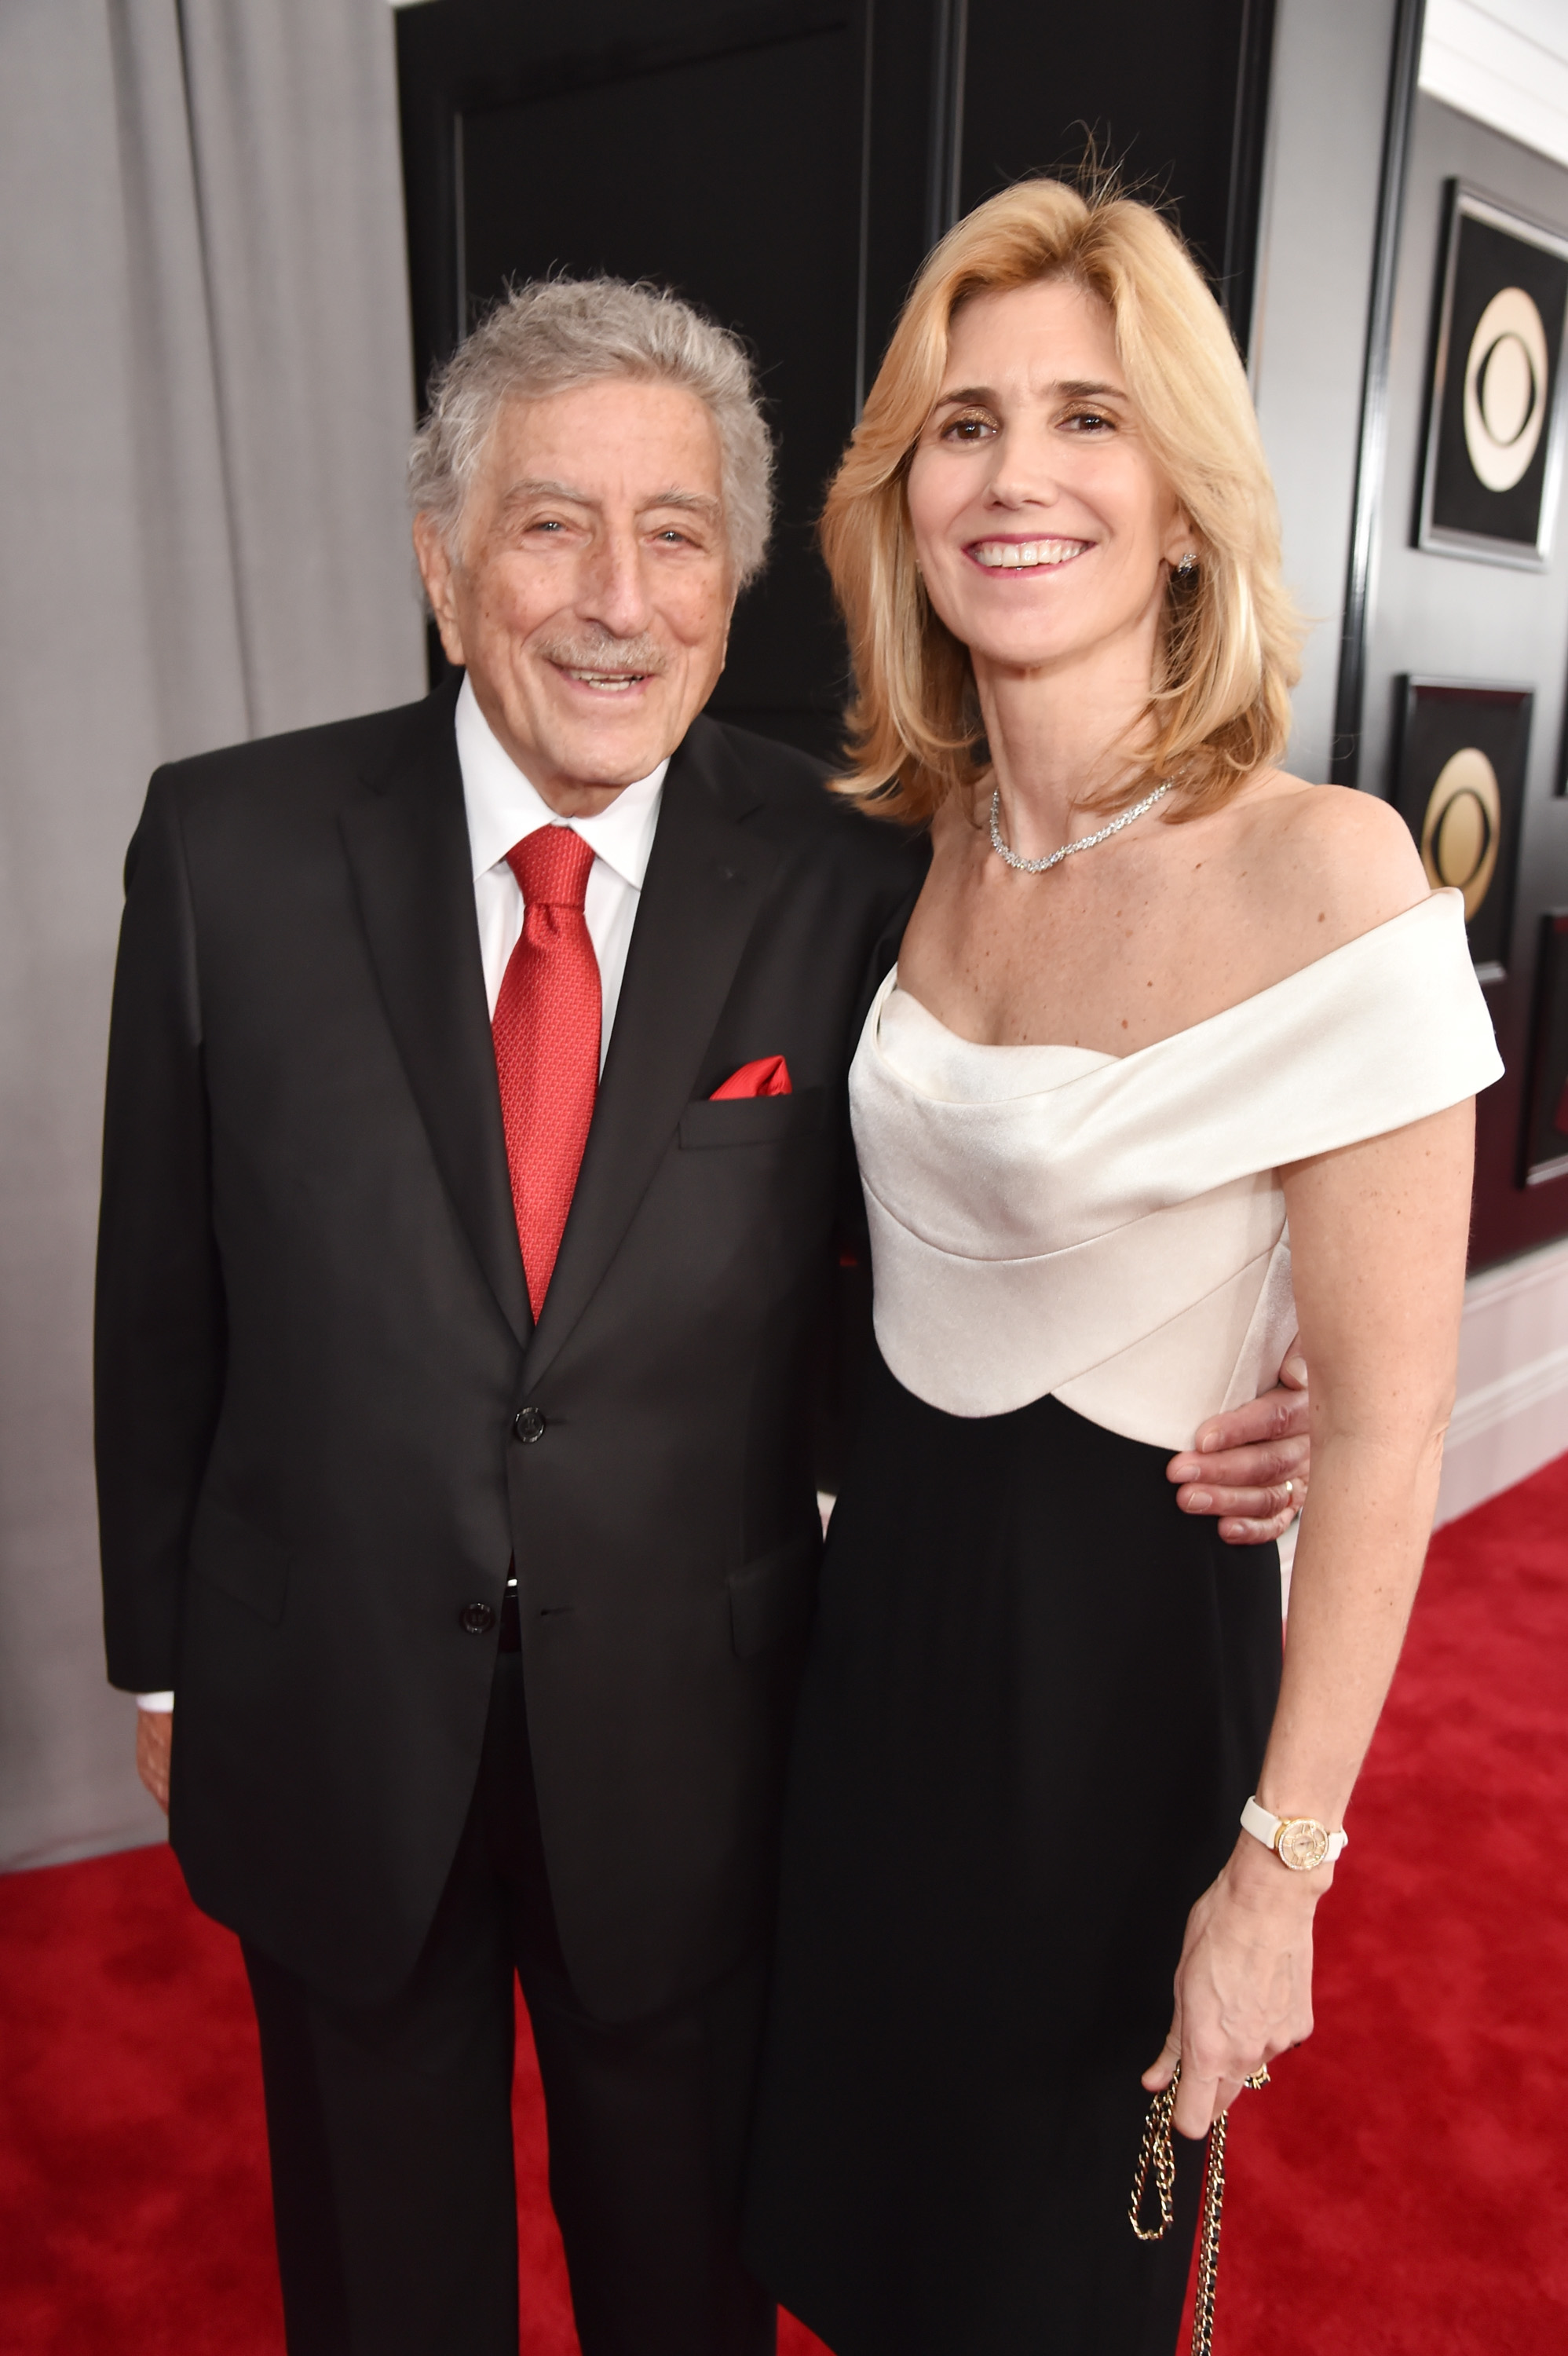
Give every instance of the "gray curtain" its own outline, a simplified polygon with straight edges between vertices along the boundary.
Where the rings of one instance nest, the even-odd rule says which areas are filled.
[[[103,1053],[123,851],[152,766],[206,747],[405,701],[422,690],[422,637],[401,500],[401,467],[412,406],[391,17],[385,0],[5,0],[0,13],[0,506],[7,533],[0,577],[0,1865],[20,1867],[158,1837],[163,1825],[131,1771],[133,1706],[103,1680],[90,1443],[90,1315]]]

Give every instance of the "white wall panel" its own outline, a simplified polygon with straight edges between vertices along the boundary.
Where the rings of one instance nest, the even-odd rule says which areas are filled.
[[[1568,164],[1568,0],[1427,0],[1419,77],[1421,89],[1456,109],[1563,164]]]
[[[1386,102],[1395,12],[1393,0],[1277,0],[1252,366],[1254,398],[1280,502],[1286,580],[1310,626],[1287,766],[1317,782],[1328,776],[1360,434],[1361,395]]]

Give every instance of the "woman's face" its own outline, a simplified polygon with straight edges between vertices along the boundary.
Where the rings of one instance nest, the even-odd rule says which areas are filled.
[[[1147,638],[1152,665],[1153,630],[1167,573],[1189,545],[1189,526],[1145,442],[1117,358],[1111,314],[1102,301],[1069,282],[1050,282],[969,299],[954,322],[942,391],[914,450],[906,487],[918,558],[935,612],[985,668],[1014,671],[1060,666],[1119,638]]]

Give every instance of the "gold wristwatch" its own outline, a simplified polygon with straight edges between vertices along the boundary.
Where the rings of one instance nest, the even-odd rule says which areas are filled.
[[[1348,1836],[1343,1830],[1330,1832],[1317,1820],[1309,1817],[1280,1818],[1263,1807],[1254,1796],[1248,1799],[1241,1814],[1241,1826],[1275,1853],[1288,1869],[1304,1873],[1337,1860],[1348,1845]]]

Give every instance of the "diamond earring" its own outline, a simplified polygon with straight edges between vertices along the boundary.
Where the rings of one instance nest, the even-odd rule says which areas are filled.
[[[1189,550],[1182,556],[1177,569],[1178,574],[1182,577],[1189,576],[1196,569],[1197,563],[1196,552]]]

